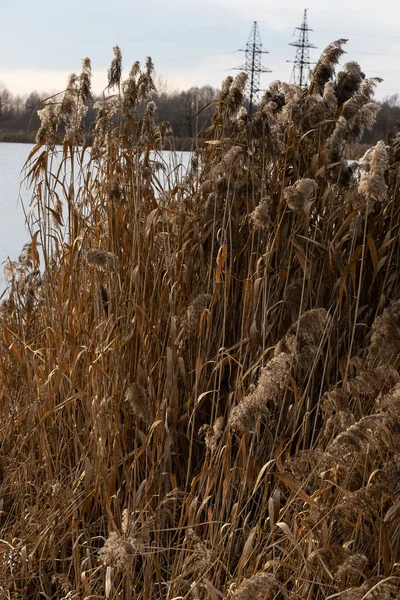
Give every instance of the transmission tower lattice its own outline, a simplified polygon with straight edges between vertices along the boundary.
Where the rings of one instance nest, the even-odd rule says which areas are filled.
[[[261,54],[269,54],[263,48],[259,31],[257,21],[254,21],[245,49],[241,49],[240,51],[245,53],[245,64],[235,69],[246,72],[248,76],[246,87],[246,91],[249,101],[249,115],[252,112],[253,104],[257,99],[258,93],[260,90],[260,77],[262,73],[269,73],[272,71],[261,64]]]
[[[302,23],[300,27],[296,27],[300,32],[298,41],[288,44],[297,48],[295,59],[296,60],[287,62],[294,62],[293,73],[293,78],[294,82],[301,87],[306,87],[309,79],[310,67],[314,63],[310,61],[310,57],[309,50],[317,48],[313,44],[309,43],[308,32],[313,30],[308,27],[307,16],[307,9],[305,9]]]

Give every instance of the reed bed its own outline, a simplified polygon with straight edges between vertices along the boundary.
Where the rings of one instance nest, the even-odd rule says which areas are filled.
[[[400,137],[393,134],[390,146],[380,142],[355,163],[343,159],[349,146],[358,143],[365,128],[371,127],[378,109],[372,98],[377,80],[366,78],[357,63],[350,62],[334,75],[346,40],[337,40],[324,51],[307,90],[281,82],[273,82],[252,116],[242,106],[246,74],[224,80],[204,147],[193,154],[187,174],[165,173],[160,153],[169,124],[156,124],[152,62],[134,64],[126,82],[121,82],[121,50],[116,46],[109,74],[109,91],[98,105],[93,146],[87,149],[81,120],[90,102],[90,61],[85,58],[80,76],[71,76],[65,93],[41,109],[41,128],[25,169],[33,191],[28,215],[33,236],[18,260],[8,266],[9,294],[0,309],[1,436],[0,597],[10,599],[113,599],[352,600],[400,598],[400,206],[399,181]],[[138,120],[137,106],[147,106]]]

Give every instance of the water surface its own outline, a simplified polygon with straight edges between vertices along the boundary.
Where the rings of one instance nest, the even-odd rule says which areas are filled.
[[[22,171],[23,166],[33,146],[32,144],[0,143],[0,287],[4,286],[4,276],[3,272],[4,262],[8,259],[17,260],[23,246],[29,239],[29,233],[25,225],[25,218],[22,201],[26,204],[29,198],[29,193],[25,186],[20,187],[23,178]]]

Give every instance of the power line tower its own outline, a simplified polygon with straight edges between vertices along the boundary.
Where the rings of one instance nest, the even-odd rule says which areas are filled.
[[[308,32],[313,30],[308,27],[307,16],[307,9],[305,9],[302,23],[300,27],[296,27],[300,32],[298,41],[288,44],[297,48],[295,59],[296,60],[287,62],[294,62],[293,75],[294,83],[298,84],[301,87],[306,87],[308,82],[310,67],[314,63],[310,61],[309,49],[313,49],[317,48],[313,44],[309,43]]]
[[[261,64],[261,54],[269,54],[263,48],[259,31],[257,21],[254,21],[245,49],[240,50],[241,52],[245,52],[245,64],[235,69],[246,72],[248,76],[246,87],[246,92],[249,99],[249,114],[251,114],[254,102],[257,98],[258,93],[260,90],[260,77],[262,73],[268,73],[272,71],[265,67]]]

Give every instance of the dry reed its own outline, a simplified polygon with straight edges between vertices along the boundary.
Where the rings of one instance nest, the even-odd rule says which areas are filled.
[[[400,218],[398,137],[387,148],[382,141],[349,171],[344,156],[377,115],[372,96],[376,81],[366,79],[358,64],[350,62],[334,76],[345,39],[328,46],[313,72],[309,89],[274,81],[252,116],[241,107],[247,77],[227,78],[217,99],[207,142],[184,177],[158,176],[162,156],[158,152],[169,125],[157,123],[152,62],[134,63],[126,82],[122,81],[122,51],[115,46],[107,91],[97,108],[93,147],[84,152],[83,114],[91,104],[89,59],[85,59],[81,76],[72,76],[62,98],[40,110],[41,126],[25,169],[33,190],[29,216],[34,234],[18,260],[8,265],[9,293],[0,310],[0,353],[2,442],[0,452],[1,482],[0,597],[14,600],[48,598],[173,599],[266,598],[298,600],[397,598],[400,593],[399,453],[400,449],[399,354]]]

